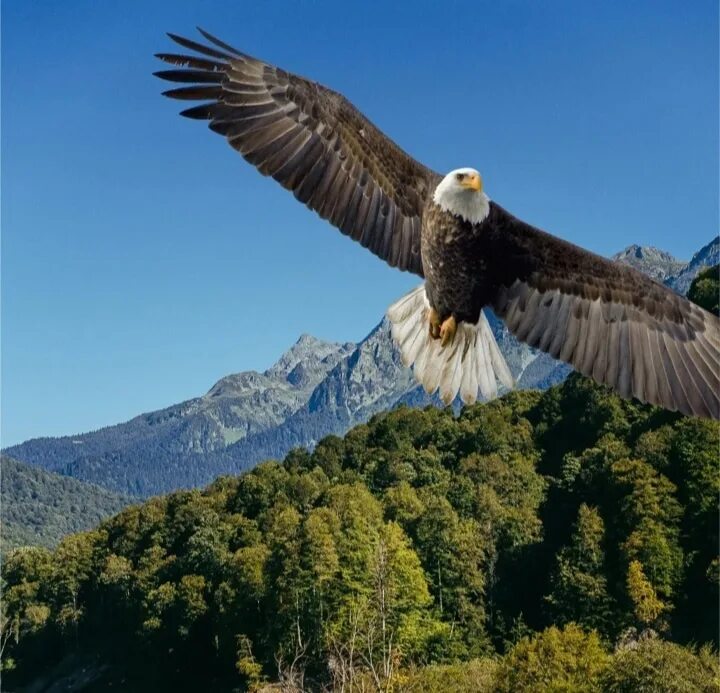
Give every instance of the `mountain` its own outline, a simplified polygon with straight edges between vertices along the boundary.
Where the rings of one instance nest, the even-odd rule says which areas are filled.
[[[687,294],[693,279],[703,267],[713,266],[720,263],[720,237],[716,236],[705,246],[693,255],[692,259],[686,263],[678,260],[668,253],[650,246],[631,245],[611,257],[615,261],[625,263],[641,271],[683,295]]]
[[[228,448],[246,449],[243,442],[276,428],[308,401],[314,389],[330,370],[357,346],[328,343],[304,334],[271,368],[262,373],[251,371],[230,375],[216,382],[205,395],[161,410],[140,415],[125,423],[74,436],[34,439],[5,451],[11,456],[61,474],[96,483],[119,492],[142,496],[177,488],[197,486],[210,480],[219,473],[242,469],[243,465],[228,466],[221,452]]]
[[[410,371],[402,366],[384,319],[358,344],[328,343],[305,334],[266,372],[247,371],[222,378],[204,395],[167,408],[135,417],[126,423],[75,436],[34,439],[8,449],[8,455],[58,473],[102,485],[115,491],[141,497],[177,489],[202,486],[221,474],[236,473],[250,468],[263,459],[283,457],[293,446],[312,446],[328,434],[341,434],[375,414],[404,403],[413,406],[440,405],[439,400],[429,398],[415,382]],[[517,341],[491,312],[488,317],[499,345],[520,389],[545,388],[563,381],[571,368]],[[718,256],[717,238],[684,264],[656,248],[630,246],[613,258],[631,265],[673,286],[687,286],[698,270]]]
[[[665,282],[668,278],[672,277],[685,268],[687,263],[678,260],[668,253],[651,246],[630,245],[624,250],[612,256],[612,260],[629,265],[660,282]]]
[[[714,266],[720,264],[720,237],[715,237],[714,239],[695,254],[689,263],[676,273],[665,280],[665,283],[679,293],[683,294],[687,293],[694,278],[702,268],[709,266]]]
[[[1,472],[0,491],[2,495],[0,541],[2,551],[22,545],[34,545],[54,547],[64,535],[92,528],[108,516],[112,515],[133,502],[132,498],[114,493],[95,485],[49,472],[3,455],[0,459]]]
[[[391,339],[389,325],[384,318],[359,344],[331,344],[305,335],[269,369],[263,373],[252,371],[230,375],[218,381],[205,395],[159,411],[143,414],[125,423],[76,436],[34,439],[8,449],[8,455],[61,474],[97,484],[118,492],[144,497],[180,488],[201,486],[221,474],[236,473],[248,469],[263,459],[283,457],[292,447],[311,446],[328,434],[342,434],[352,426],[366,421],[374,414],[404,403],[419,407],[440,402],[428,397],[415,381],[410,370],[403,367]],[[494,316],[490,316],[496,337],[520,388],[547,387],[563,380],[571,369],[517,342]]]

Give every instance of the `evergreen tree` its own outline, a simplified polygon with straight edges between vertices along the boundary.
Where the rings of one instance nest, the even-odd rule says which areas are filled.
[[[605,528],[597,508],[588,507],[584,502],[579,508],[578,517],[570,545],[561,549],[557,556],[557,567],[551,582],[554,586],[553,591],[546,597],[552,613],[552,621],[562,625],[575,622],[589,629],[595,629],[607,636],[611,635],[616,627],[615,616],[615,605],[608,591],[604,547]]]

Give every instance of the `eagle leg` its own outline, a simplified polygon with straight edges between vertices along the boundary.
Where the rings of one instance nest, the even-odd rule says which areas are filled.
[[[441,334],[441,323],[439,315],[435,309],[431,307],[429,314],[429,333],[432,339],[436,339],[440,338]]]
[[[457,329],[457,323],[455,318],[452,315],[441,323],[440,330],[441,346],[444,347],[452,342],[455,336]]]

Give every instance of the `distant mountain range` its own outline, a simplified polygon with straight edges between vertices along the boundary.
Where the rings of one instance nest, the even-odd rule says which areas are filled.
[[[94,483],[120,493],[143,497],[182,488],[201,486],[221,474],[242,472],[265,458],[280,458],[294,446],[311,446],[328,434],[342,434],[354,425],[367,421],[372,415],[402,403],[420,407],[434,402],[417,386],[410,371],[403,367],[390,337],[388,322],[384,318],[360,343],[329,343],[304,334],[267,372],[250,371],[229,375],[216,382],[205,395],[161,410],[138,416],[127,422],[88,433],[58,438],[37,438],[5,450],[12,457],[67,476]],[[630,246],[612,259],[632,265],[683,294],[701,267],[719,262],[720,245],[716,237],[686,264],[653,247]],[[488,316],[501,349],[520,388],[546,388],[563,380],[570,371],[569,367],[518,342],[494,315]]]

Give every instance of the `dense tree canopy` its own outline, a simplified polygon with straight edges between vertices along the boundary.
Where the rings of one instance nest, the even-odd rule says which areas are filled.
[[[132,498],[112,492],[95,485],[50,472],[26,463],[1,455],[0,493],[2,500],[0,507],[1,528],[0,533],[0,549],[4,552],[12,548],[29,544],[53,547],[67,534],[92,528],[105,518],[117,512],[132,502]]]
[[[701,270],[693,281],[688,292],[688,298],[707,310],[720,316],[720,265],[715,265]]]
[[[279,678],[289,690],[316,690],[323,686],[385,690],[406,685],[417,690],[445,690],[442,677],[494,681],[489,690],[595,690],[605,679],[622,691],[622,678],[643,676],[637,653],[622,656],[622,673],[610,676],[613,647],[657,634],[646,650],[660,662],[680,661],[692,680],[712,680],[711,656],[680,647],[690,642],[716,645],[717,575],[718,425],[627,402],[575,375],[547,392],[513,392],[496,401],[467,408],[457,417],[451,410],[398,408],[352,430],[343,438],[327,437],[311,452],[295,449],[282,462],[270,461],[239,477],[222,477],[204,490],[179,492],[130,507],[92,531],[65,538],[54,552],[39,548],[19,549],[5,557],[3,614],[8,682],[21,683],[71,654],[98,658],[137,688],[256,689]],[[539,672],[533,668],[539,655],[552,663]]]

